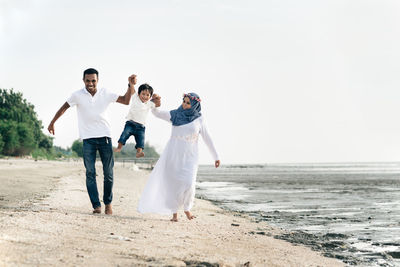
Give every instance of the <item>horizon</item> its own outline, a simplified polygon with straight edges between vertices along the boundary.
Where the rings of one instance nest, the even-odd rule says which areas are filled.
[[[220,167],[223,166],[227,167],[227,165],[341,165],[339,164],[346,165],[355,165],[374,164],[399,164],[400,166],[400,161],[382,161],[366,162],[368,161],[363,162],[359,161],[353,162],[349,161],[345,162],[341,162],[337,161],[339,162],[283,162],[255,163],[226,163],[221,165]],[[199,166],[214,166],[211,164],[199,164]]]

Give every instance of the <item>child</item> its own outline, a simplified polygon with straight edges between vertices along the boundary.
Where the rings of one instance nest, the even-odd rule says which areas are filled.
[[[135,138],[136,144],[135,148],[137,149],[136,157],[139,158],[145,156],[143,151],[144,147],[145,133],[145,122],[148,114],[150,110],[156,107],[155,102],[154,104],[153,99],[158,97],[155,93],[153,96],[153,89],[150,85],[146,84],[142,84],[139,88],[136,94],[134,87],[132,90],[132,102],[127,117],[126,115],[127,120],[123,131],[118,141],[118,146],[115,150],[115,152],[120,152],[128,139],[132,134]],[[149,100],[152,98],[151,102]]]
[[[139,201],[138,210],[141,213],[147,213],[172,214],[171,222],[178,222],[177,211],[183,206],[184,213],[189,220],[196,218],[190,211],[193,205],[195,193],[196,176],[198,167],[198,143],[199,135],[201,135],[209,149],[215,161],[215,167],[219,167],[220,163],[219,157],[207,129],[201,112],[200,97],[194,93],[184,94],[183,102],[178,109],[167,111],[160,110],[155,108],[151,112],[157,117],[167,121],[172,124],[172,131],[171,136],[163,152],[152,171]],[[160,105],[160,98],[153,100],[158,105]]]

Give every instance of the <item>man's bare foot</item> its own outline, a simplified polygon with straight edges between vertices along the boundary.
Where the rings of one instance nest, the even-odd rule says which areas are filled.
[[[174,213],[172,219],[169,221],[176,222],[178,221],[177,214],[178,213]]]
[[[101,212],[101,206],[94,208],[93,213],[94,214],[100,214]]]
[[[112,215],[113,211],[112,210],[112,205],[111,204],[107,204],[106,206],[105,204],[105,214],[110,215]]]
[[[184,211],[184,212],[189,220],[191,220],[197,217],[195,217],[195,216],[190,213],[190,211]]]
[[[136,153],[136,158],[139,158],[144,157],[144,152],[142,151]]]

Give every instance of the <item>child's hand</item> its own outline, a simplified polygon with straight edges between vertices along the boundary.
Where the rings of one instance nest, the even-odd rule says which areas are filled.
[[[131,75],[131,77],[130,75],[128,79],[130,86],[134,86],[137,82],[136,77],[138,77],[134,74]]]

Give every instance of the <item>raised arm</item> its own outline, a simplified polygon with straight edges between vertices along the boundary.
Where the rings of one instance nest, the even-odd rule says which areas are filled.
[[[52,134],[54,135],[55,134],[54,127],[54,123],[59,119],[57,118],[61,117],[64,113],[70,106],[66,101],[61,107],[56,113],[49,125],[48,127],[48,131]]]
[[[136,75],[132,74],[128,79],[129,82],[127,91],[126,91],[125,95],[121,96],[119,96],[116,102],[127,105],[129,105],[131,98],[131,96],[135,93],[135,89],[134,87],[136,83]]]
[[[153,108],[152,111],[153,115],[159,118],[171,123],[171,116],[169,111],[161,110],[158,108]]]
[[[152,101],[153,101],[156,107],[152,109],[152,113],[155,114],[153,115],[159,118],[169,122],[171,123],[171,116],[169,111],[161,110],[157,107],[160,107],[161,105],[161,98],[159,95],[155,94],[153,94],[151,102]]]

